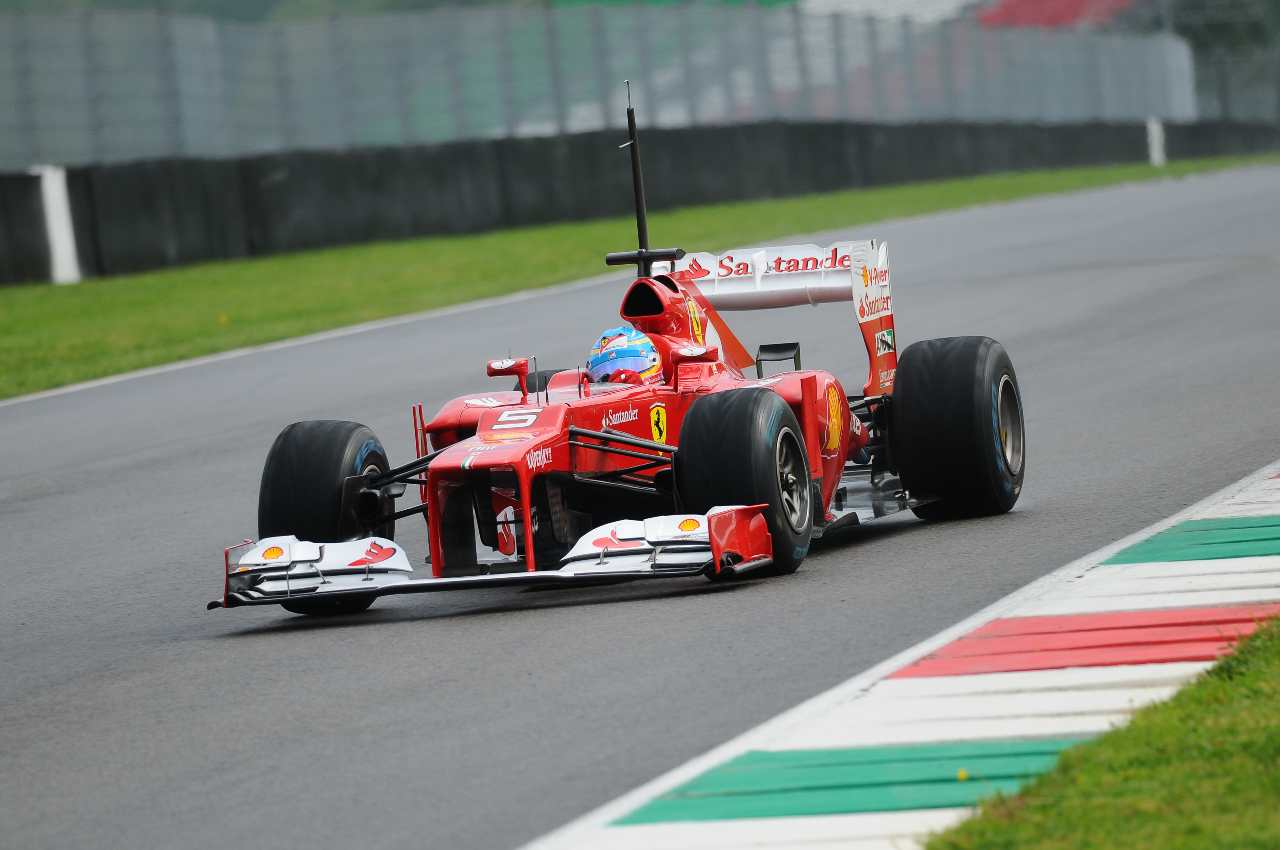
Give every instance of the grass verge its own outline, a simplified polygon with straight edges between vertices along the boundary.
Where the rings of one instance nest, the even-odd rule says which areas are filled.
[[[370,244],[240,261],[229,261],[91,281],[75,286],[32,285],[0,288],[0,399],[136,369],[343,326],[571,280],[603,272],[603,253],[632,246],[635,228],[629,217],[531,227],[491,233]],[[1161,177],[1172,177],[1280,159],[1273,157],[1231,157],[1177,161],[1161,171],[1140,164],[1004,174],[767,200],[701,206],[653,214],[651,224],[656,243],[694,250],[717,250],[785,236],[974,205]]]
[[[982,804],[978,816],[930,839],[927,850],[1043,850],[1160,848],[1164,850],[1280,848],[1280,621],[1272,621],[1230,655],[1170,700],[1139,711],[1127,726],[1065,752],[1055,768],[1013,796],[994,798]]]

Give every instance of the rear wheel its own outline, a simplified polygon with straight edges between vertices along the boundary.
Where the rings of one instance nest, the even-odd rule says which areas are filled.
[[[388,471],[390,467],[385,450],[375,434],[365,426],[355,422],[321,420],[292,423],[281,432],[269,451],[262,475],[259,500],[258,529],[260,538],[291,534],[303,540],[322,543],[349,540],[371,535],[394,539],[394,523],[390,522],[376,528],[364,528],[351,508],[343,511],[342,488],[345,478],[354,475]],[[373,596],[355,598],[304,600],[282,604],[285,609],[295,613],[315,615],[341,615],[365,610],[374,600]]]
[[[676,466],[677,488],[685,510],[702,514],[717,505],[768,504],[764,515],[774,544],[772,574],[793,574],[807,554],[812,535],[813,505],[807,456],[801,429],[788,404],[768,388],[749,388],[712,394],[696,399],[682,423]]]
[[[920,341],[910,346],[899,355],[892,406],[892,456],[904,485],[913,497],[936,499],[912,510],[922,519],[939,520],[1004,513],[1011,509],[1019,497],[1025,473],[1026,448],[1023,412],[1017,376],[1002,344],[988,337],[956,337]]]

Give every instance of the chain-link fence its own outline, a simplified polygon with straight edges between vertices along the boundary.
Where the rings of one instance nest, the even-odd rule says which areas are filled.
[[[420,13],[259,24],[150,12],[0,15],[0,169],[180,156],[226,157],[283,150],[409,145],[464,139],[562,134],[615,126],[622,121],[625,77],[645,123],[671,127],[787,119],[859,120],[892,123],[945,120],[1043,122],[1130,121],[1151,116],[1183,121],[1196,118],[1196,85],[1189,48],[1176,36],[984,29],[965,21],[930,23],[804,12],[801,8],[690,3],[671,6],[494,6],[449,8]]]

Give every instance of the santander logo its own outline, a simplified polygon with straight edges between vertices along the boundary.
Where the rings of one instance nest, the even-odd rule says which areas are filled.
[[[881,295],[864,294],[858,301],[858,315],[860,320],[865,321],[881,317],[891,312],[891,296],[887,294]]]
[[[711,273],[697,261],[696,256],[690,263],[686,270],[690,278],[695,279],[700,279],[709,275]]]
[[[602,430],[622,424],[634,422],[638,420],[638,409],[633,407],[626,410],[618,411],[610,411],[605,413],[602,418],[601,425]]]
[[[780,255],[766,260],[762,273],[766,275],[840,270],[852,268],[852,255],[833,246],[827,254],[804,254],[789,257]],[[718,259],[717,278],[749,276],[755,272],[750,260],[738,258],[731,254],[726,254]]]

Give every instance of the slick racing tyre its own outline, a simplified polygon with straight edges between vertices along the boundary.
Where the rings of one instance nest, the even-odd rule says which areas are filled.
[[[353,512],[343,515],[341,503],[342,483],[347,476],[391,469],[385,450],[371,429],[356,422],[327,421],[299,421],[286,427],[276,439],[268,454],[261,479],[258,518],[259,538],[292,534],[303,540],[322,543],[355,539],[370,534],[393,539],[394,522],[372,529],[362,527]],[[299,614],[332,615],[354,613],[369,608],[374,596],[349,599],[311,600],[283,603],[285,609]]]
[[[914,342],[899,355],[891,411],[891,456],[906,489],[915,498],[937,499],[912,510],[924,520],[939,520],[998,514],[1009,511],[1019,498],[1025,473],[1026,454],[1023,412],[1017,376],[1002,344],[988,337],[951,337]]]
[[[776,575],[794,573],[807,554],[813,530],[813,499],[803,433],[790,407],[779,395],[766,388],[744,388],[706,395],[694,401],[682,424],[676,463],[676,484],[684,510],[702,514],[714,506],[768,504],[765,516],[773,544],[773,565],[765,572]]]

